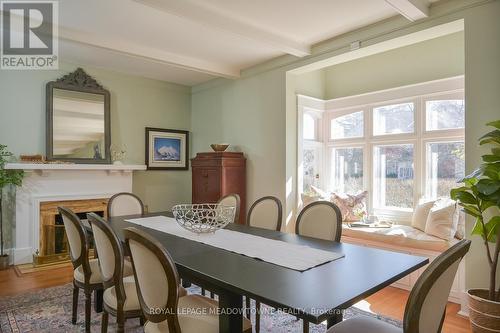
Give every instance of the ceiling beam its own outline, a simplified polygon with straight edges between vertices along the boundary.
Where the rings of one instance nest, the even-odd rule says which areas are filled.
[[[59,27],[59,39],[109,50],[148,60],[155,62],[216,76],[234,79],[240,77],[240,70],[229,66],[183,55],[169,52],[132,43],[125,40],[120,40],[116,38],[108,38],[92,34],[85,32],[81,32],[63,27]]]
[[[271,32],[263,28],[242,21],[188,0],[178,1],[180,0],[133,0],[139,3],[188,20],[201,25],[245,38],[246,39],[265,44],[273,48],[294,56],[301,57],[306,56],[311,54],[311,48],[310,46]]]
[[[429,16],[429,2],[426,0],[384,0],[402,15],[411,21],[414,21],[425,18]]]

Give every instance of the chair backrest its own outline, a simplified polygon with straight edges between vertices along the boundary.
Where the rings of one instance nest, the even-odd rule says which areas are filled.
[[[266,196],[259,199],[253,203],[249,210],[247,219],[246,223],[250,226],[280,231],[282,223],[282,206],[281,201],[277,198],[273,196]]]
[[[124,192],[113,195],[109,200],[107,210],[108,217],[118,216],[133,215],[140,215],[144,214],[144,206],[140,198],[132,193]]]
[[[167,320],[168,326],[168,331],[173,333],[180,332],[180,328],[177,316],[177,308],[179,295],[178,292],[179,276],[174,261],[162,245],[154,238],[141,230],[131,227],[124,230],[126,245],[130,251],[140,306],[147,320],[156,323]]]
[[[126,297],[123,284],[123,273],[124,259],[122,247],[119,239],[106,221],[95,213],[88,213],[87,216],[89,222],[92,228],[96,250],[99,256],[99,265],[103,281],[104,289],[115,285],[118,306],[123,305]]]
[[[296,228],[295,230],[296,234],[320,239],[336,241],[339,242],[341,238],[342,228],[342,217],[339,208],[331,202],[327,201],[316,201],[303,208],[298,217],[296,223]]]
[[[70,249],[69,253],[74,269],[82,265],[82,267],[86,283],[90,280],[91,270],[88,259],[88,243],[85,230],[78,216],[71,210],[65,207],[58,207],[58,211],[62,218]]]
[[[235,207],[235,215],[233,223],[239,221],[240,205],[240,198],[238,194],[229,194],[219,199],[218,204],[221,204],[225,206]]]
[[[449,295],[457,270],[462,259],[467,253],[471,244],[470,240],[462,240],[441,254],[429,265],[416,282],[410,294],[405,310],[403,327],[405,333],[417,333],[421,332],[432,333],[437,333],[441,331]]]

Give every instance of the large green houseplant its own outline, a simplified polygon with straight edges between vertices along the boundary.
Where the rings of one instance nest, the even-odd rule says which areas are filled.
[[[5,254],[4,234],[3,217],[3,211],[2,206],[3,200],[3,188],[9,185],[19,186],[21,185],[24,174],[23,170],[8,170],[4,169],[6,163],[12,158],[13,154],[7,150],[6,146],[0,144],[0,269],[4,269],[8,266],[9,258],[7,254]]]
[[[463,186],[451,190],[451,197],[456,200],[466,213],[474,218],[475,223],[471,234],[481,236],[484,244],[485,253],[489,266],[489,290],[479,289],[472,289],[468,291],[472,327],[474,332],[485,332],[492,331],[497,332],[500,327],[500,319],[498,315],[500,311],[500,289],[497,285],[497,268],[499,263],[500,245],[500,218],[499,214],[500,200],[500,119],[486,124],[495,128],[478,139],[481,146],[487,145],[491,148],[489,153],[482,156],[482,163],[477,169],[463,179]]]

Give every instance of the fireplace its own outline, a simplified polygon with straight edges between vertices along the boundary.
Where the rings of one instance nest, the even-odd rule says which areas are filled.
[[[41,202],[39,215],[40,219],[39,242],[39,247],[33,256],[33,264],[39,265],[69,260],[69,247],[62,218],[58,211],[57,207],[63,206],[68,208],[75,212],[81,220],[86,220],[86,214],[92,212],[97,214],[102,217],[106,218],[106,213],[108,198],[102,198],[98,199],[77,200],[51,201]]]

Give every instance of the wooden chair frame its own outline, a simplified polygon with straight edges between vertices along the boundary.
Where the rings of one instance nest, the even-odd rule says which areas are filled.
[[[107,222],[95,213],[88,213],[87,216],[92,229],[98,228],[106,235],[110,242],[113,250],[115,259],[113,276],[109,279],[103,281],[104,290],[114,286],[115,288],[117,303],[117,308],[116,310],[109,306],[104,302],[103,306],[102,327],[102,332],[107,332],[108,320],[109,314],[111,314],[117,318],[117,332],[124,332],[124,325],[127,318],[142,318],[142,309],[125,311],[123,308],[126,300],[126,295],[123,282],[124,260],[124,255],[120,240],[118,238]]]
[[[426,297],[437,280],[451,265],[457,261],[460,261],[468,252],[472,241],[463,239],[459,242],[440,255],[434,260],[429,265],[416,282],[410,293],[405,309],[403,324],[403,329],[404,333],[418,333],[420,320],[421,311]],[[441,332],[442,326],[445,318],[446,308],[445,309],[441,321],[438,332]]]
[[[121,193],[114,194],[108,201],[107,210],[107,214],[108,218],[114,216],[112,215],[111,214],[111,207],[115,199],[121,196],[126,196],[124,195],[130,196],[134,198],[140,203],[141,209],[141,215],[143,215],[145,211],[145,208],[143,203],[141,199],[136,195],[132,193],[128,192],[119,192]]]
[[[73,293],[72,316],[72,324],[76,324],[77,318],[77,313],[79,290],[80,288],[84,290],[85,298],[85,332],[90,332],[91,312],[91,301],[92,291],[101,292],[103,289],[103,283],[97,283],[91,284],[90,280],[92,272],[89,262],[89,241],[86,235],[85,229],[77,215],[70,209],[63,207],[58,207],[59,214],[63,217],[66,217],[74,226],[78,232],[81,248],[80,254],[75,258],[71,250],[69,252],[74,271],[80,266],[82,266],[84,277],[84,284],[74,278],[73,279]]]
[[[340,209],[334,203],[327,201],[316,201],[309,204],[302,209],[297,218],[296,222],[295,233],[298,235],[300,235],[299,229],[302,218],[305,212],[314,207],[318,205],[326,205],[331,207],[336,213],[336,222],[337,226],[335,235],[334,236],[334,241],[339,242],[340,242],[342,233],[342,215]]]
[[[130,240],[136,241],[154,253],[161,264],[167,277],[168,289],[168,294],[165,306],[163,311],[152,312],[143,297],[138,283],[136,284],[138,296],[142,311],[147,320],[155,323],[159,323],[166,320],[168,325],[168,331],[172,333],[181,333],[178,317],[178,304],[179,294],[178,287],[180,279],[174,262],[170,255],[158,241],[146,233],[134,227],[124,229],[125,242],[131,257],[135,280],[138,281],[133,255],[130,249]]]

